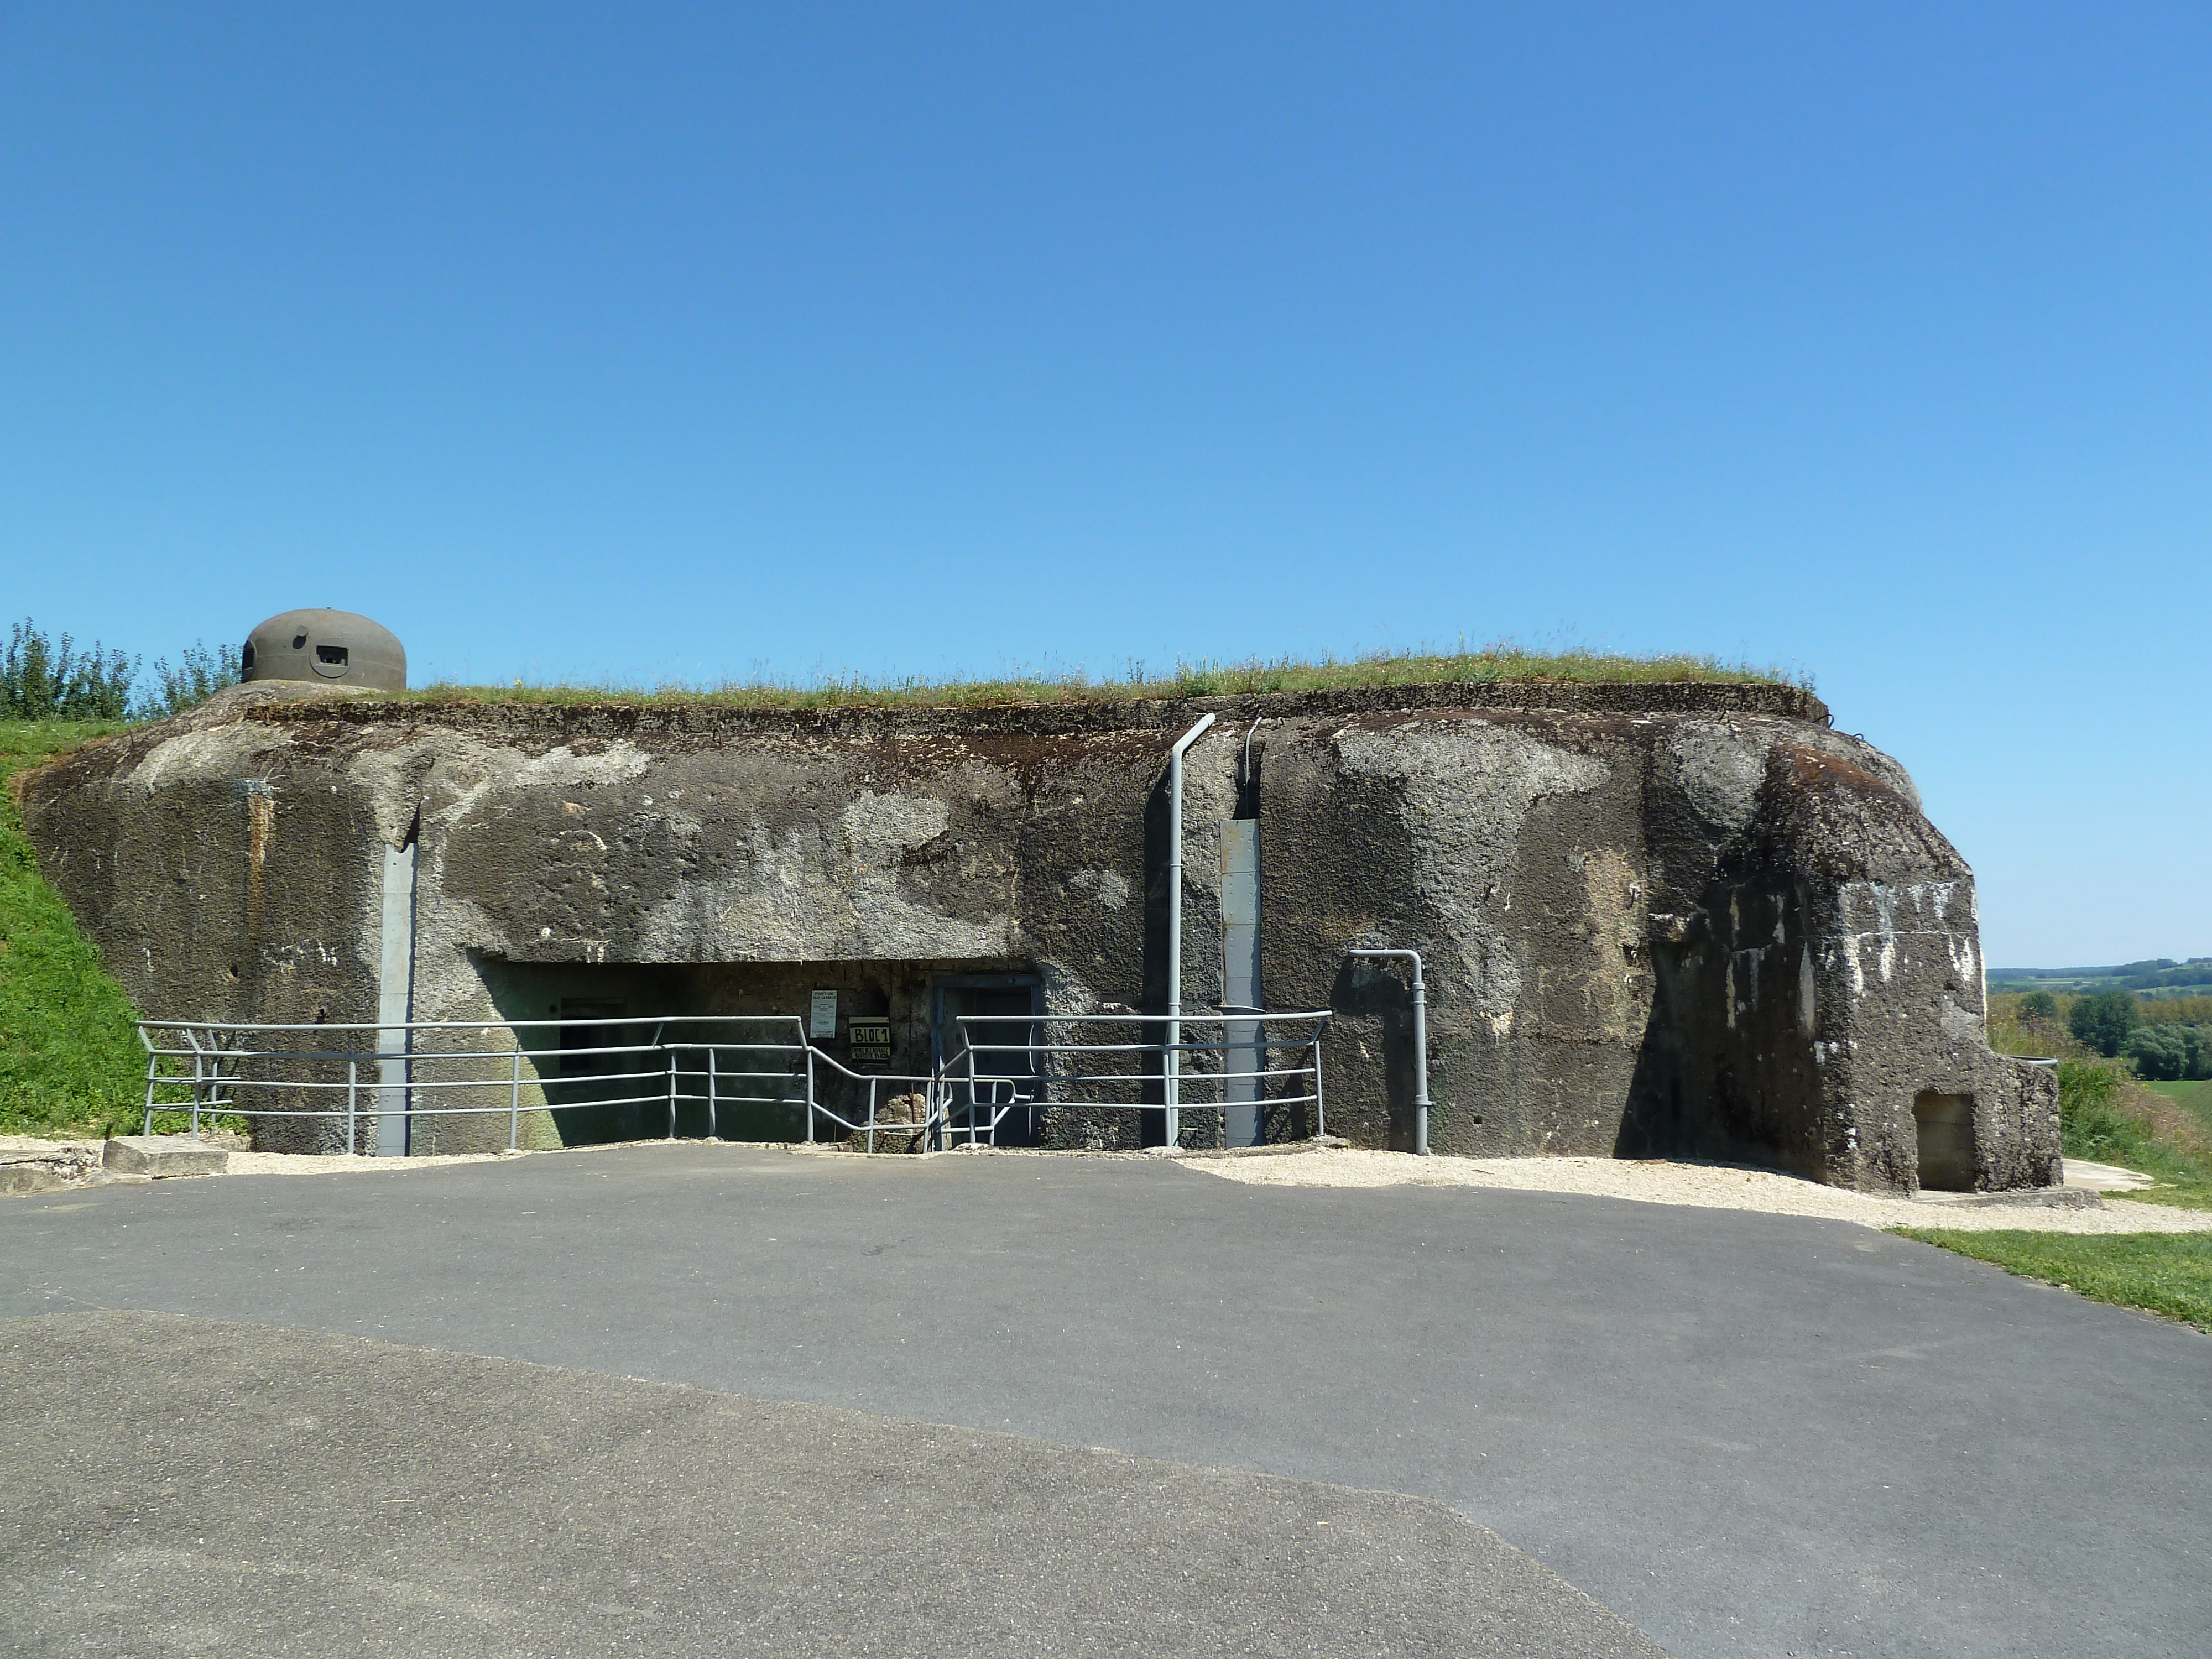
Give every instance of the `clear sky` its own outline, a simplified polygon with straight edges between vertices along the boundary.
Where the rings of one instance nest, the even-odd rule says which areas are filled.
[[[0,6],[0,563],[8,611],[153,656],[304,604],[364,611],[403,636],[416,681],[988,674],[1492,641],[1706,653],[1809,671],[1838,719],[1911,767],[1936,820],[1978,870],[1987,953],[2002,965],[2212,954],[2212,732],[2206,718],[2212,524],[2212,11],[2203,5],[1310,6]]]

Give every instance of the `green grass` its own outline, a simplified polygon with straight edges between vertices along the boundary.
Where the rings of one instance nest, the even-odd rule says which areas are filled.
[[[2145,1083],[2142,1086],[2179,1105],[2212,1133],[2212,1080],[2160,1081]]]
[[[131,1024],[136,1013],[61,901],[44,880],[23,830],[12,787],[0,788],[0,1132],[51,1135],[136,1133],[140,1129],[145,1057]],[[0,785],[23,770],[91,738],[124,729],[118,723],[0,722]]]
[[[1966,1231],[1915,1228],[1893,1230],[1905,1236],[1998,1266],[2008,1273],[2051,1283],[2103,1302],[2141,1309],[2212,1333],[2212,1235],[2124,1234],[2079,1235],[2017,1231]]]
[[[835,676],[804,684],[765,679],[708,686],[546,684],[478,687],[442,683],[398,694],[399,700],[418,702],[482,702],[567,704],[714,704],[737,708],[810,709],[841,707],[987,707],[1027,703],[1078,703],[1424,684],[1528,682],[1788,684],[1811,690],[1810,678],[1776,668],[1757,669],[1701,655],[1628,656],[1579,651],[1533,652],[1504,643],[1477,650],[1384,652],[1346,659],[1177,663],[1170,674],[1155,676],[1142,661],[1131,661],[1120,676],[1018,672],[1000,680],[961,681]]]

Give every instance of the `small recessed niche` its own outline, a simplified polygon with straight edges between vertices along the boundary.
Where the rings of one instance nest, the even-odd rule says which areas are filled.
[[[1917,1140],[1919,1181],[1923,1189],[1938,1191],[1967,1191],[1974,1189],[1977,1168],[1973,1122],[1973,1096],[1924,1091],[1916,1097],[1913,1106]]]
[[[307,636],[305,632],[295,635],[292,641],[292,648],[295,650],[302,649],[306,646]]]

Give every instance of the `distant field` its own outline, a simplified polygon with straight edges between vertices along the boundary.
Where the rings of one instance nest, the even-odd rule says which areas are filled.
[[[1986,988],[1991,995],[2038,991],[2083,994],[2118,989],[2154,996],[2212,994],[2212,957],[2180,960],[2160,958],[2115,965],[2053,969],[1990,968],[1986,974]]]

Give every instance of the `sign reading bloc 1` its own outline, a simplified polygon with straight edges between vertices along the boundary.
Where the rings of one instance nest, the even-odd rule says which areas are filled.
[[[890,1018],[854,1016],[848,1020],[848,1057],[855,1063],[888,1061],[891,1056],[891,1032]]]

